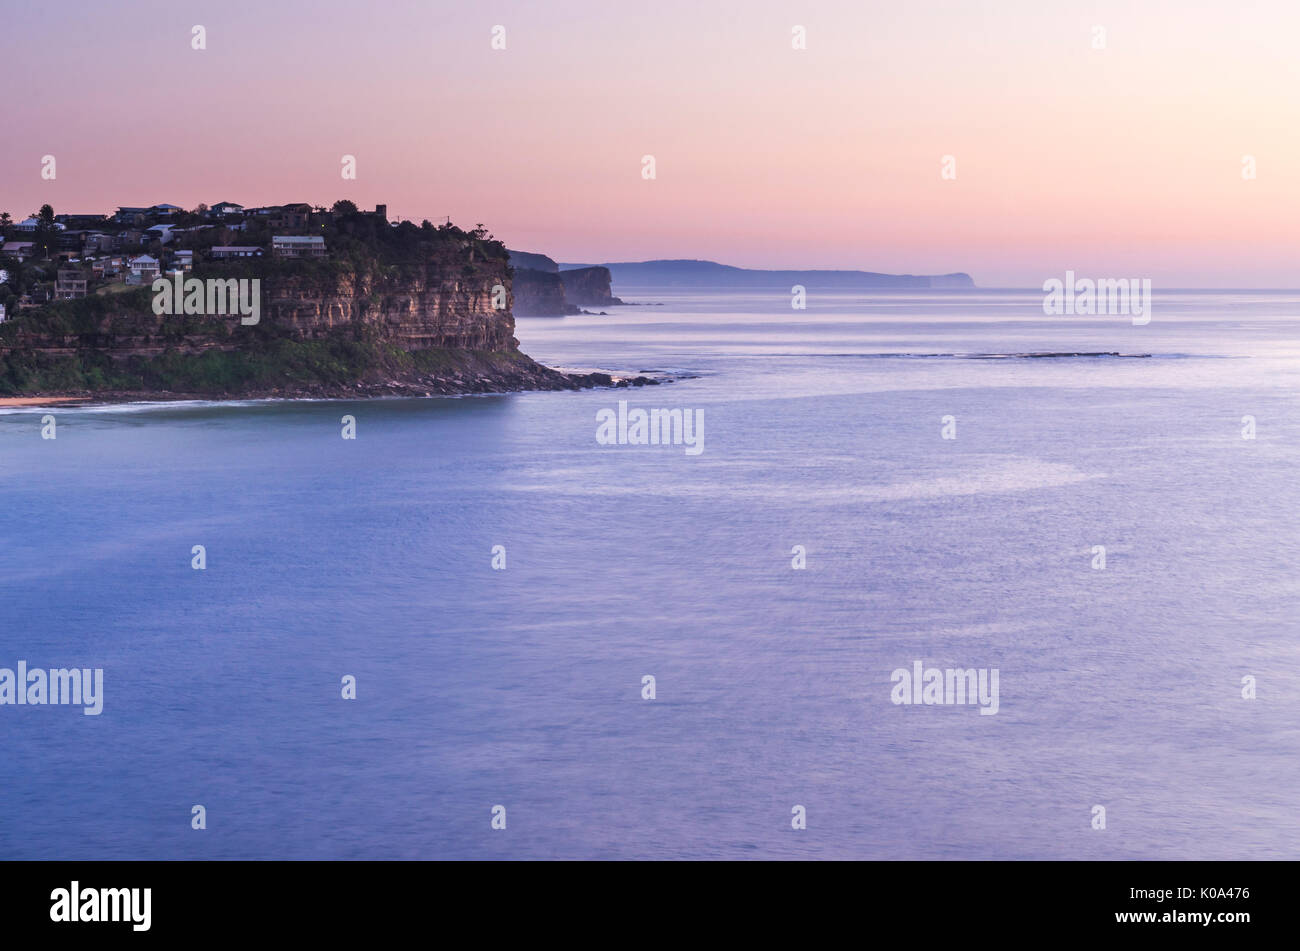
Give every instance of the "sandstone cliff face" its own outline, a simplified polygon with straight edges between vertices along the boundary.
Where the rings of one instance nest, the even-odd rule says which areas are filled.
[[[343,328],[362,327],[378,331],[385,340],[407,351],[441,348],[502,351],[516,348],[509,280],[503,268],[480,270],[473,275],[453,275],[432,264],[389,275],[369,272],[344,274],[323,289],[317,282],[287,277],[264,284],[263,318],[276,327],[286,328],[302,339],[317,338]],[[493,308],[493,289],[497,284],[506,287],[506,309]]]
[[[234,350],[255,334],[273,334],[295,340],[315,340],[342,331],[372,332],[385,342],[403,350],[460,349],[503,352],[517,349],[509,279],[504,262],[480,262],[475,268],[451,267],[433,261],[399,268],[333,268],[328,277],[284,273],[261,280],[261,317],[257,326],[243,326],[238,314],[227,316],[155,315],[150,307],[122,307],[74,333],[42,328],[24,329],[0,344],[0,354],[29,351],[57,355],[92,349],[116,357],[159,355],[168,350],[195,353],[210,349]],[[504,285],[506,309],[493,308],[493,289]]]

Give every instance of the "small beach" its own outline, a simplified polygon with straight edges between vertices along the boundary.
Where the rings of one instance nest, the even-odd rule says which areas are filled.
[[[69,396],[53,396],[49,397],[6,397],[0,398],[0,408],[38,407],[55,404],[80,403],[90,402],[89,398]]]

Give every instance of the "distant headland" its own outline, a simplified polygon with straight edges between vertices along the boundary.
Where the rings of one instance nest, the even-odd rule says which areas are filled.
[[[975,284],[966,272],[926,276],[889,274],[854,270],[769,270],[741,268],[703,260],[657,260],[600,264],[559,263],[544,254],[509,250],[510,259],[515,268],[516,313],[520,316],[559,316],[586,312],[583,308],[624,304],[612,290],[642,294],[673,290],[770,292],[788,295],[796,284],[809,291],[940,290],[975,289]]]
[[[969,274],[960,272],[937,275],[899,275],[857,270],[774,270],[741,268],[705,260],[652,260],[641,262],[608,263],[598,266],[609,271],[614,286],[620,289],[631,288],[742,290],[781,290],[786,294],[794,284],[804,285],[808,290],[846,291],[863,290],[974,289],[976,285]],[[592,268],[583,264],[559,264],[561,278],[572,269]]]

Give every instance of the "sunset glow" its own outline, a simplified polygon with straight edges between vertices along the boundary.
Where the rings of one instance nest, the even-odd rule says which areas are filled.
[[[920,273],[968,271],[981,286],[1033,286],[1064,271],[1145,275],[1164,286],[1296,287],[1300,85],[1291,42],[1300,29],[1300,7],[1280,1],[1239,8],[1193,2],[1128,3],[920,2],[881,8],[859,3],[711,2],[497,4],[494,8],[409,2],[364,5],[327,0],[312,3],[134,4],[67,3],[16,8],[3,43],[7,73],[39,77],[5,102],[7,136],[0,152],[0,208],[20,218],[48,201],[60,212],[103,212],[120,203],[328,203],[345,196],[366,207],[385,201],[393,215],[483,224],[509,244],[577,262],[699,257],[756,267],[837,267]],[[357,156],[357,181],[340,180],[340,158]],[[41,158],[57,156],[57,179],[41,180]],[[206,27],[206,50],[189,47],[194,24]],[[490,48],[493,26],[506,27],[507,49]],[[944,155],[956,158],[956,180],[939,177]],[[656,180],[639,175],[645,154],[656,157]],[[791,49],[794,26],[806,28],[807,50]],[[1247,155],[1257,160],[1257,178],[1242,178]],[[1105,29],[1105,49],[1093,47],[1093,26]]]

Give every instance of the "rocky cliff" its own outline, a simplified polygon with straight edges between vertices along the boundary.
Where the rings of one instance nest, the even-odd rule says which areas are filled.
[[[409,351],[438,348],[501,351],[516,349],[510,278],[502,265],[482,267],[471,275],[450,273],[438,264],[428,263],[389,274],[375,268],[346,268],[323,283],[319,279],[287,275],[264,284],[264,319],[302,339],[317,339],[340,329],[370,330],[397,347]],[[505,309],[493,308],[493,289],[498,286],[505,289]]]
[[[571,376],[539,366],[519,351],[514,332],[512,277],[505,248],[479,234],[404,225],[359,240],[346,231],[333,235],[330,261],[210,261],[196,267],[191,279],[259,281],[260,318],[254,326],[242,323],[240,314],[156,314],[152,288],[58,303],[30,311],[0,325],[0,394],[265,395],[358,395],[393,391],[434,393],[576,388],[618,382],[603,374]]]
[[[242,325],[239,315],[192,315],[154,314],[152,289],[59,305],[14,323],[0,342],[0,354],[53,350],[64,352],[88,349],[118,357],[155,355],[176,348],[192,353],[210,349],[234,350],[270,337],[295,341],[321,340],[342,333],[357,339],[367,337],[409,352],[437,348],[504,352],[517,348],[510,305],[510,279],[503,266],[482,268],[473,275],[451,275],[441,266],[433,263],[399,270],[341,264],[323,272],[318,269],[299,274],[287,269],[268,274],[255,267],[221,267],[222,280],[260,275],[260,319],[255,328]],[[491,306],[496,286],[505,288],[506,309]]]

